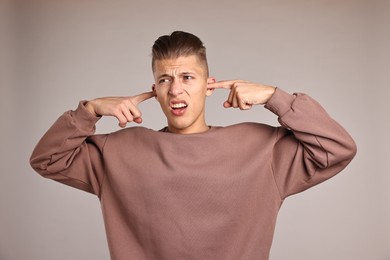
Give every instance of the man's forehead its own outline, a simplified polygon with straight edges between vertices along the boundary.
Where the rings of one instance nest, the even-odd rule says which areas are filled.
[[[190,55],[192,56],[184,56],[176,58],[169,59],[155,60],[155,74],[159,75],[164,74],[175,72],[176,73],[202,73],[203,69],[202,65],[199,60],[195,55]]]
[[[157,60],[156,59],[155,64],[156,66],[165,67],[170,67],[175,66],[173,67],[182,66],[192,66],[197,67],[201,66],[201,65],[198,59],[195,55],[190,55],[192,56],[181,56],[177,58],[173,58]]]

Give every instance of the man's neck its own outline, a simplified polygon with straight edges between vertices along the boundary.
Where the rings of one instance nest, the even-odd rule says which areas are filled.
[[[211,127],[206,124],[204,124],[204,125],[200,127],[192,128],[178,129],[168,125],[168,126],[169,127],[165,128],[165,132],[168,132],[178,134],[193,134],[202,133],[208,131],[210,128]]]

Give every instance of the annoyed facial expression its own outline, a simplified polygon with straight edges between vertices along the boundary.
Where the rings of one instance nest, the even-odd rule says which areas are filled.
[[[207,85],[215,81],[214,79],[207,76],[206,69],[194,54],[190,56],[182,57],[175,59],[156,60],[154,73],[155,83],[153,87],[156,97],[167,119],[168,125],[168,130],[173,133],[186,134],[200,133],[209,130],[205,120],[205,103],[206,97],[211,95],[213,91],[211,89],[207,89]]]

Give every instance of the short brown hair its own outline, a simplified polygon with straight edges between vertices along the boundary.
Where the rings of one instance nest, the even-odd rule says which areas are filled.
[[[196,36],[190,33],[185,32],[181,31],[175,31],[170,35],[164,35],[159,37],[155,42],[152,48],[152,65],[153,73],[155,70],[155,61],[158,60],[171,59],[175,59],[181,57],[186,57],[192,55],[196,55],[201,63],[205,66],[205,69],[208,77],[209,73],[206,55],[206,49],[201,40]]]

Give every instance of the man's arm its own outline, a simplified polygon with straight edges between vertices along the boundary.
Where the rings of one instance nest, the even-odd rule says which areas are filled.
[[[351,137],[342,126],[330,117],[320,104],[307,95],[303,94],[289,94],[277,88],[244,81],[224,81],[208,84],[208,88],[224,88],[230,90],[228,99],[224,104],[224,108],[233,107],[243,109],[250,109],[252,105],[265,104],[266,108],[276,114],[282,127],[278,128],[278,133],[272,154],[272,166],[275,180],[282,198],[304,190],[332,177],[346,167],[356,153],[356,145]]]
[[[101,183],[103,179],[104,169],[103,156],[102,152],[107,136],[105,135],[94,135],[96,122],[103,116],[114,116],[118,118],[120,126],[124,127],[127,122],[133,122],[142,123],[141,114],[137,107],[139,103],[154,96],[152,92],[148,92],[133,97],[119,98],[114,97],[97,99],[87,102],[81,102],[76,110],[65,112],[44,135],[36,146],[30,158],[30,164],[37,172],[43,176],[85,191],[99,195]]]

